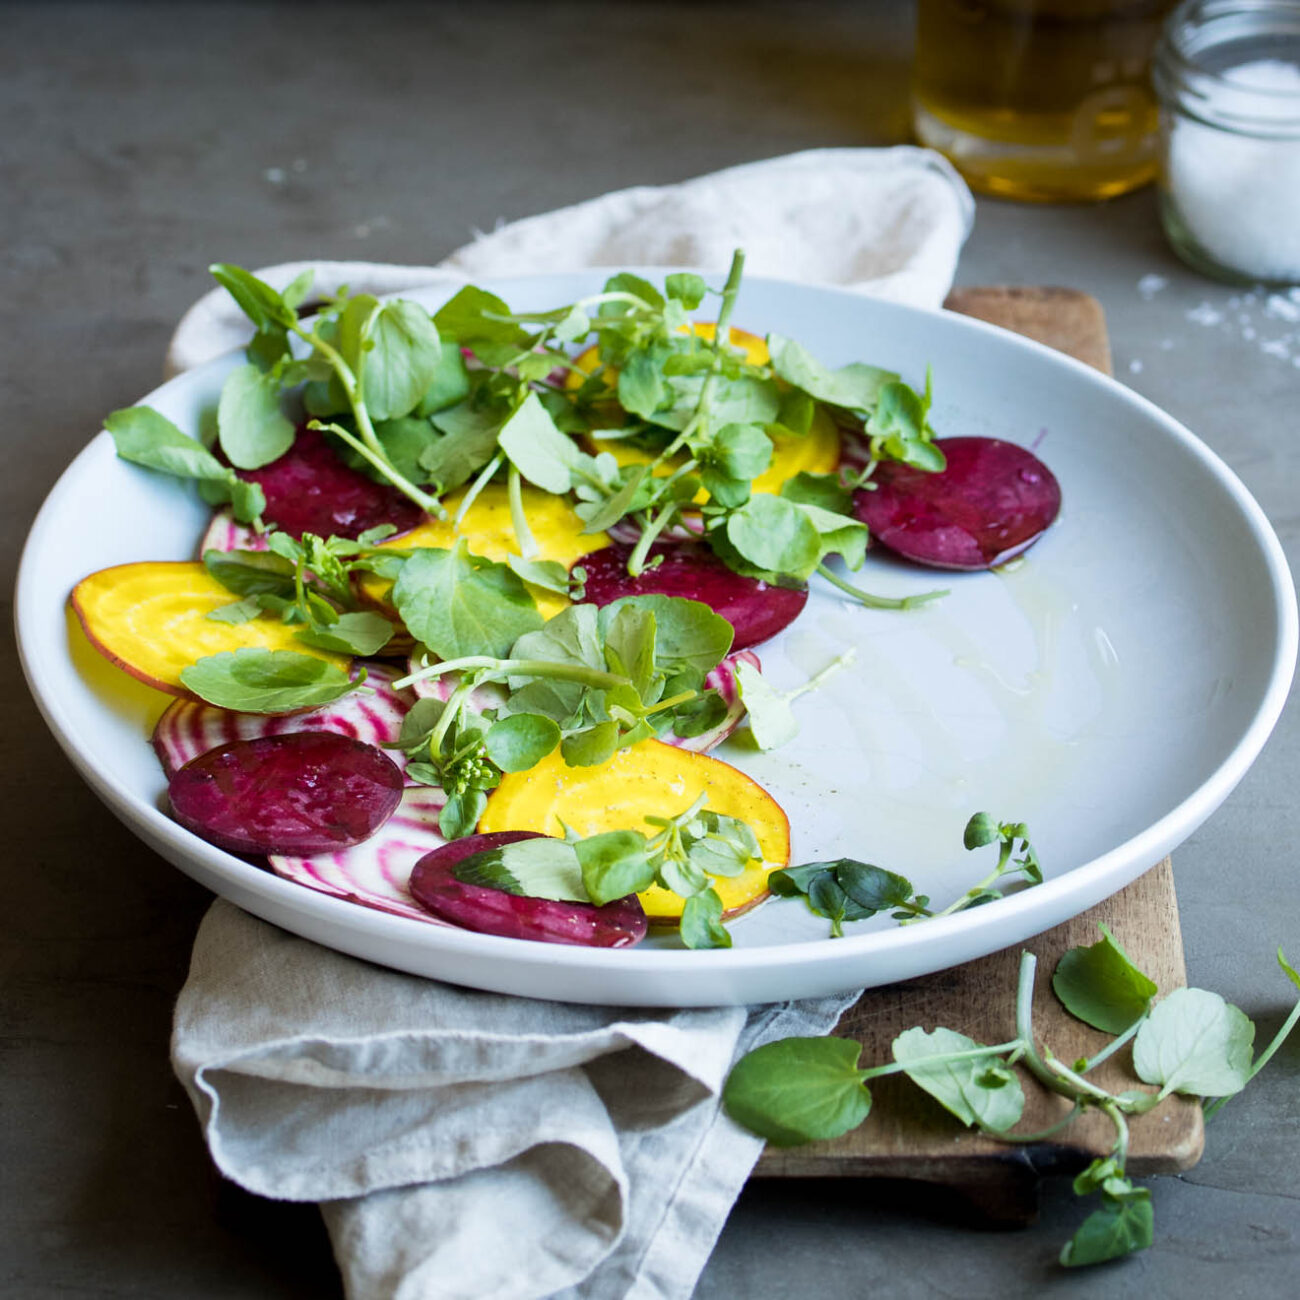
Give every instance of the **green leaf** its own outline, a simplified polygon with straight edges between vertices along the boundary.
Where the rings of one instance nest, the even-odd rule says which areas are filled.
[[[459,793],[450,794],[439,816],[439,833],[447,840],[455,840],[473,833],[486,806],[487,798],[482,789],[472,788]],[[408,764],[406,769],[409,776],[416,777],[412,770],[417,764]],[[429,784],[440,785],[441,781],[435,777]]]
[[[667,296],[680,302],[687,311],[693,311],[700,305],[707,291],[707,287],[703,278],[693,273],[672,273],[665,278],[665,287]]]
[[[517,322],[493,318],[510,316],[510,309],[502,299],[474,286],[467,286],[460,290],[434,314],[433,320],[440,333],[463,344],[480,340],[517,344],[526,342],[530,336]]]
[[[982,812],[972,816],[968,822],[963,834],[964,847],[971,851],[998,841],[1001,837],[1001,829],[997,819],[990,814]]]
[[[928,1033],[920,1027],[914,1027],[895,1038],[892,1045],[894,1059],[905,1066],[905,1074],[966,1125],[976,1125],[1003,1133],[1017,1124],[1023,1111],[1024,1099],[1019,1082],[1013,1072],[1003,1069],[990,1075],[989,1065],[1000,1062],[994,1053],[986,1057],[927,1064],[927,1058],[977,1049],[983,1045],[963,1035],[942,1027]]]
[[[829,369],[816,360],[803,346],[793,340],[771,333],[767,339],[773,371],[788,383],[812,397],[839,407],[864,412],[872,410],[876,405],[883,388],[898,376],[894,373],[860,363],[854,363],[836,370]]]
[[[245,598],[213,610],[206,615],[206,619],[230,625],[241,625],[261,615],[263,611],[261,603],[256,598]]]
[[[265,496],[261,485],[255,482],[248,482],[240,479],[231,472],[226,482],[223,499],[228,498],[231,504],[232,512],[237,521],[245,524],[260,520],[266,508]]]
[[[186,435],[172,422],[151,407],[135,406],[114,411],[105,418],[104,425],[113,438],[118,456],[128,461],[175,477],[225,481],[231,472],[195,439]]]
[[[610,760],[620,747],[619,725],[613,721],[604,721],[584,730],[567,735],[561,743],[561,754],[566,764],[573,767],[598,765]]]
[[[1172,1092],[1205,1097],[1225,1097],[1240,1091],[1250,1077],[1254,1024],[1239,1010],[1214,993],[1202,989],[1179,988],[1156,1005],[1134,1038],[1133,1062],[1136,1073],[1144,1082],[1160,1086],[1163,1096]]]
[[[733,1068],[723,1088],[723,1104],[731,1118],[777,1147],[836,1138],[860,1125],[868,1117],[872,1099],[857,1065],[862,1049],[858,1042],[833,1036],[821,1038],[788,1038],[764,1045],[745,1055]]]
[[[245,470],[257,469],[277,459],[289,449],[295,438],[294,424],[284,415],[280,404],[278,380],[253,365],[247,365],[234,370],[224,383],[220,396],[217,415],[221,448],[234,466]]]
[[[314,268],[308,267],[292,280],[281,292],[281,301],[290,309],[296,312],[307,299],[314,284],[315,276]]]
[[[574,847],[562,840],[539,836],[470,855],[453,866],[453,875],[463,883],[499,889],[512,894],[555,901],[591,902],[582,881],[582,871]]]
[[[641,892],[654,883],[655,869],[647,856],[647,841],[641,833],[629,830],[617,830],[579,840],[574,846],[581,865],[584,885],[592,902],[601,905]]]
[[[852,495],[840,482],[837,474],[816,474],[803,471],[782,483],[779,495],[798,504],[815,506],[826,512],[848,516],[852,510]]]
[[[946,463],[943,453],[933,445],[927,419],[929,404],[929,384],[924,396],[919,395],[905,383],[895,380],[881,390],[879,401],[866,426],[874,453],[931,472],[942,471]]]
[[[424,480],[438,483],[444,493],[463,485],[492,459],[497,449],[497,437],[504,416],[497,410],[476,408],[466,401],[433,415],[432,423],[442,436],[431,442],[421,454],[420,463]]]
[[[261,552],[237,550],[226,552],[210,549],[203,553],[203,562],[209,574],[228,590],[242,597],[270,594],[285,598],[292,598],[295,591],[293,562],[272,551]]]
[[[496,721],[486,734],[485,743],[488,756],[497,767],[506,772],[528,771],[552,752],[561,739],[560,728],[553,719],[536,714],[516,713]]]
[[[1090,1025],[1111,1034],[1121,1034],[1145,1013],[1158,990],[1156,984],[1134,966],[1122,948],[1105,926],[1101,924],[1102,939],[1093,946],[1072,948],[1060,959],[1051,982],[1057,997],[1072,1015]]]
[[[451,549],[417,548],[403,565],[390,597],[412,636],[444,660],[477,655],[502,658],[520,636],[541,629],[543,621],[521,580],[504,565],[470,554],[466,540],[461,537]]]
[[[366,338],[370,346],[365,354],[361,375],[362,397],[373,420],[387,420],[407,415],[418,405],[435,378],[441,353],[439,334],[427,312],[415,303],[400,300],[385,304],[373,318]]]
[[[196,663],[181,670],[180,682],[197,696],[217,706],[241,712],[274,714],[311,708],[330,703],[355,689],[365,677],[354,681],[344,668],[318,657],[290,651],[272,651],[254,646],[201,658]]]
[[[517,554],[509,554],[506,559],[507,566],[526,583],[567,597],[570,587],[570,573],[559,561],[541,560],[527,560]]]
[[[560,431],[536,394],[531,393],[501,428],[497,443],[526,480],[549,492],[560,494],[568,492],[573,487],[573,471],[588,459],[571,438]]]
[[[329,651],[366,657],[377,654],[390,640],[395,630],[390,622],[377,613],[370,611],[341,613],[330,626],[307,629],[297,633],[296,639],[306,644]]]
[[[613,275],[606,280],[603,291],[607,293],[621,292],[631,294],[640,298],[651,308],[660,309],[664,306],[664,298],[652,284],[643,278],[629,272],[620,272]],[[627,311],[627,305],[621,302],[601,305],[602,314],[606,309],[620,313]]]
[[[232,264],[217,263],[209,266],[209,271],[222,287],[226,288],[239,307],[260,330],[273,324],[287,327],[296,323],[297,315],[284,300],[281,294],[268,284],[244,269]]]
[[[696,673],[702,678],[722,660],[730,649],[734,636],[733,626],[703,602],[658,593],[620,598],[600,610],[599,627],[604,634],[623,609],[648,612],[653,615],[655,630],[655,668],[671,676],[684,671]]]
[[[735,665],[734,674],[741,699],[747,709],[747,721],[755,742],[760,750],[772,750],[792,740],[798,733],[798,725],[789,702],[784,695],[771,686],[756,667],[741,658]]]
[[[1119,1258],[1150,1246],[1153,1240],[1153,1212],[1148,1189],[1134,1189],[1129,1184],[1129,1192],[1121,1197],[1108,1196],[1103,1198],[1103,1205],[1086,1219],[1074,1236],[1062,1249],[1059,1262],[1066,1267],[1080,1267]]]
[[[712,888],[708,888],[686,897],[680,922],[680,934],[685,947],[692,949],[730,948],[732,944],[731,936],[722,923],[723,906],[720,898]]]
[[[590,668],[596,671],[606,671],[598,628],[598,610],[588,603],[568,607],[546,622],[540,630],[521,636],[511,649],[511,659],[540,660]],[[505,707],[508,712],[537,712],[553,718],[563,725],[577,712],[589,688],[580,683],[546,679],[513,678],[509,682],[511,694]]]
[[[903,907],[912,901],[915,892],[912,883],[906,878],[873,865],[849,859],[841,859],[832,864],[838,882],[849,898],[869,915],[880,911]]]
[[[652,352],[640,350],[631,354],[622,365],[618,377],[618,400],[624,410],[650,420],[669,394],[661,372],[662,357]]]
[[[470,379],[460,347],[453,345],[442,345],[430,382],[415,409],[415,414],[421,417],[430,417],[464,400],[471,391]]]
[[[728,517],[725,527],[726,538],[744,560],[763,571],[801,578],[808,577],[820,561],[823,552],[819,531],[804,510],[792,502],[777,496],[762,494],[753,497]]]

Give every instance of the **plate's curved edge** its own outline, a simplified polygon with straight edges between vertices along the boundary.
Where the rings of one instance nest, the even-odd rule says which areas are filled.
[[[538,997],[527,972],[543,965],[553,989],[562,989],[572,977],[572,998],[560,990],[543,996],[616,1005],[713,1005],[723,1002],[773,1001],[836,991],[939,970],[1025,939],[1066,919],[1056,905],[1069,894],[1074,915],[1117,891],[1148,870],[1214,812],[1245,775],[1281,715],[1294,675],[1300,631],[1295,586],[1280,542],[1262,509],[1232,469],[1182,423],[1118,381],[1046,346],[971,317],[944,312],[949,327],[997,336],[999,345],[1034,352],[1121,396],[1159,424],[1221,484],[1245,517],[1269,573],[1278,634],[1267,687],[1243,736],[1212,775],[1158,821],[1105,854],[1041,884],[978,910],[911,927],[854,936],[722,951],[621,951],[616,966],[600,951],[538,945],[543,951],[522,958],[518,941],[437,928],[438,944],[449,960],[484,967],[473,986]],[[33,521],[19,564],[14,615],[20,662],[40,713],[79,773],[104,804],[178,867],[220,893],[219,881],[233,885],[249,910],[299,933],[306,929],[334,947],[376,961],[364,940],[382,940],[405,949],[431,933],[415,921],[376,912],[286,882],[208,845],[141,800],[117,790],[77,749],[71,719],[42,686],[42,673],[29,654],[23,627],[40,598],[33,591],[31,555],[38,549],[61,495],[82,459],[95,455],[110,436],[102,431],[65,468]],[[845,289],[754,276],[753,281],[865,303],[884,311],[927,316],[937,314],[903,304],[868,299]],[[693,981],[705,973],[738,990],[735,997],[701,999],[692,993]],[[171,379],[140,399],[150,400],[230,362],[229,355]],[[483,277],[486,284],[555,281],[580,272],[556,272],[538,276]],[[502,960],[513,958],[522,971],[519,981],[492,976]],[[782,991],[761,992],[765,973],[782,981]],[[448,971],[441,960],[436,978],[455,980],[464,967]],[[793,955],[808,972],[800,981],[789,970]],[[587,980],[598,970],[603,978],[595,999]],[[648,998],[636,995],[637,980],[653,983]],[[444,299],[426,289],[403,296]],[[995,926],[1004,933],[990,945],[986,933]],[[629,268],[659,275],[675,268]],[[303,927],[283,915],[301,912]]]

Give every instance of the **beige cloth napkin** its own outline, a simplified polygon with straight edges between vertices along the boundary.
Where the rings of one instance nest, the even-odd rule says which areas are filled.
[[[689,1295],[762,1144],[722,1115],[717,1096],[734,1057],[774,1037],[828,1033],[854,995],[752,1008],[648,1011],[549,1003],[475,992],[378,968],[298,939],[219,900],[201,925],[188,980],[176,1008],[172,1061],[197,1110],[214,1161],[226,1176],[262,1196],[320,1202],[349,1300],[683,1299]],[[631,189],[507,226],[467,244],[438,269],[318,262],[318,287],[390,292],[472,276],[597,265],[693,265],[723,270],[734,246],[746,247],[752,273],[839,283],[936,308],[948,287],[973,212],[969,192],[942,159],[921,149],[815,151],[739,167],[676,186]],[[168,353],[174,372],[244,343],[248,328],[223,292],[202,298],[182,320]],[[286,284],[305,263],[259,271],[274,284]]]

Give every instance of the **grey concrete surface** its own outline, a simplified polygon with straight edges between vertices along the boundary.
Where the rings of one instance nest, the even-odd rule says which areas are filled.
[[[635,182],[663,182],[806,146],[892,143],[903,134],[911,6],[888,3],[480,3],[471,5],[13,4],[0,6],[0,360],[4,593],[8,599],[19,543],[45,490],[107,412],[153,387],[173,320],[206,285],[204,266],[216,258],[256,265],[307,256],[420,262],[440,258],[478,228]],[[138,845],[83,788],[40,724],[6,639],[0,794],[7,837],[0,982],[0,1293],[7,1297],[333,1297],[339,1287],[314,1209],[258,1201],[217,1181],[166,1058],[170,1011],[206,895]],[[1143,1256],[1089,1275],[1063,1275],[1051,1261],[1080,1216],[1064,1183],[1047,1184],[1039,1227],[1009,1234],[974,1229],[937,1193],[857,1184],[753,1185],[740,1200],[697,1287],[699,1299],[1055,1295],[1294,1296],[1300,1253],[1300,1042],[1293,1045],[1211,1125],[1205,1161],[1183,1177],[1154,1180],[1158,1244]],[[1300,534],[1297,326],[1182,268],[1164,248],[1149,191],[1099,207],[1023,207],[984,200],[958,275],[961,283],[1064,283],[1093,291],[1108,311],[1119,377],[1187,422],[1238,471],[1271,517],[1295,563]],[[1270,1033],[1289,1002],[1271,955],[1279,943],[1300,954],[1296,778],[1300,723],[1293,709],[1240,789],[1175,857],[1191,979],[1236,1001]],[[1167,283],[1143,295],[1137,282],[1154,274]]]

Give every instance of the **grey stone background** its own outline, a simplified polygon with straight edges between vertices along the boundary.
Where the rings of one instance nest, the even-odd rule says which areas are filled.
[[[173,321],[208,284],[203,267],[219,258],[253,266],[306,256],[433,262],[480,228],[634,183],[666,182],[807,146],[888,144],[904,138],[912,6],[892,3],[478,3],[463,4],[0,4],[0,489],[6,600],[22,538],[44,493],[107,412],[153,388]],[[139,846],[83,787],[39,722],[6,639],[2,754],[5,902],[0,918],[0,1293],[7,1297],[332,1297],[339,1287],[314,1209],[258,1201],[217,1182],[166,1056],[170,1011],[206,894]],[[973,1229],[938,1192],[854,1183],[753,1185],[738,1203],[698,1288],[698,1297],[1136,1295],[1294,1296],[1300,1225],[1300,1040],[1211,1125],[1205,1161],[1181,1178],[1154,1180],[1158,1243],[1142,1257],[1081,1277],[1054,1269],[1055,1250],[1080,1217],[1064,1182],[1046,1185],[1040,1226],[1011,1234]],[[1107,311],[1119,377],[1190,425],[1243,476],[1294,555],[1300,535],[1297,325],[1183,268],[1164,247],[1150,190],[1100,206],[1029,207],[982,199],[959,283],[1068,284],[1096,293]],[[1294,783],[1300,724],[1292,710],[1239,790],[1175,858],[1191,980],[1237,1002],[1271,1035],[1289,1001],[1271,954],[1280,942],[1300,956]]]

